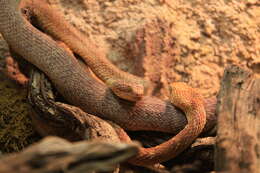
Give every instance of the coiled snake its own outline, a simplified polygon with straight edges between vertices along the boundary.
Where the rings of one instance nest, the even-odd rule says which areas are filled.
[[[118,99],[112,93],[101,84],[92,80],[89,75],[79,64],[75,58],[74,58],[63,49],[58,46],[56,42],[46,35],[42,33],[35,28],[27,21],[20,14],[16,0],[0,0],[0,32],[13,50],[47,74],[58,90],[69,102],[81,108],[85,111],[113,121],[117,123],[124,128],[130,130],[154,130],[173,133],[178,132],[185,124],[185,118],[170,105],[156,98],[147,96],[143,97],[138,101],[133,103]],[[206,117],[203,100],[196,90],[189,87],[185,84],[181,83],[176,83],[170,86],[171,99],[172,103],[183,110],[186,114],[188,123],[184,129],[174,137],[168,141],[155,147],[146,149],[140,149],[139,154],[135,160],[136,164],[143,165],[156,163],[164,161],[175,156],[186,148],[202,131],[206,121]],[[209,107],[214,105],[214,101],[207,103]],[[212,111],[210,107],[208,112]]]

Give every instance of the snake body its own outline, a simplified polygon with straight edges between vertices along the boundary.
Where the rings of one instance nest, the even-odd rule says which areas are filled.
[[[48,33],[57,39],[62,41],[68,45],[71,50],[82,57],[83,59],[97,76],[98,77],[109,86],[117,96],[127,100],[134,101],[138,100],[147,93],[147,89],[149,85],[149,81],[131,74],[123,71],[116,67],[107,59],[104,51],[94,44],[91,40],[78,30],[66,21],[64,15],[56,9],[53,9],[49,4],[42,0],[28,0],[23,4],[32,11],[33,15],[37,17],[37,21],[42,28]]]
[[[187,84],[179,82],[179,83],[176,82],[171,84],[169,88],[170,90],[170,99],[173,104],[178,107],[182,109],[185,113],[188,120],[188,124],[175,136],[169,140],[161,144],[154,147],[148,148],[141,148],[138,155],[133,159],[129,161],[133,163],[145,165],[160,163],[168,160],[175,157],[189,146],[198,136],[202,131],[206,123],[206,115],[203,103],[203,99],[197,90],[188,86]]]
[[[145,96],[138,101],[133,103],[118,98],[108,89],[102,84],[94,80],[80,65],[75,58],[70,55],[67,51],[58,46],[56,42],[46,35],[40,32],[21,16],[15,0],[0,0],[0,32],[13,50],[43,71],[50,79],[54,84],[60,93],[71,103],[81,108],[87,112],[114,121],[125,129],[132,130],[153,130],[172,133],[177,133],[185,126],[186,122],[185,116],[181,112],[176,110],[171,104],[156,98]],[[196,135],[202,130],[205,123],[205,113],[202,107],[206,103],[207,112],[211,115],[214,111],[215,101],[203,103],[200,101],[185,97],[184,102],[181,98],[186,95],[181,92],[177,99],[173,97],[173,102],[185,111],[188,111],[187,118],[189,123],[193,125],[192,127],[188,125],[175,137],[153,149],[141,150],[139,154],[141,159],[136,161],[139,163],[151,164],[155,162],[162,161],[174,153],[168,151],[171,150],[175,153],[182,151],[187,144],[180,141],[186,140],[189,144]],[[200,110],[200,112],[190,110],[193,104],[197,105],[196,110]],[[192,99],[192,103],[185,102]],[[144,162],[149,159],[149,163]],[[181,99],[183,102],[178,104]],[[176,92],[173,88],[172,92]],[[189,105],[187,108],[185,104]],[[191,94],[193,92],[187,92]],[[199,124],[195,124],[199,121]],[[192,113],[194,112],[196,116]]]
[[[29,99],[37,113],[32,118],[35,122],[34,124],[38,131],[45,136],[50,134],[64,137],[69,140],[82,139],[98,139],[103,141],[124,142],[129,143],[131,140],[125,131],[119,126],[109,121],[106,121],[93,115],[85,113],[77,107],[61,103],[55,102],[55,98],[47,78],[36,69],[31,76],[29,94]],[[173,83],[170,92],[172,96],[171,100],[178,106],[184,110],[188,119],[188,124],[182,131],[166,143],[164,143],[155,147],[147,148],[139,147],[139,153],[128,161],[133,164],[142,166],[153,165],[156,163],[164,161],[174,157],[190,144],[202,130],[205,123],[205,112],[203,108],[203,103],[201,97],[196,90],[189,87],[183,83]],[[45,105],[44,109],[41,105]],[[201,110],[198,112],[193,110]],[[79,130],[72,130],[77,129]]]

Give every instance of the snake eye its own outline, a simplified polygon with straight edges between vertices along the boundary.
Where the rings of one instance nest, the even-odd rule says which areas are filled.
[[[131,87],[126,85],[124,85],[120,87],[121,90],[125,92],[132,92],[133,91]]]

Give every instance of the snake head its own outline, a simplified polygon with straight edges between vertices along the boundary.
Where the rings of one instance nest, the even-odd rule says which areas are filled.
[[[201,106],[203,103],[203,98],[202,96],[197,89],[193,88],[189,86],[185,83],[181,82],[175,82],[171,84],[170,84],[169,88],[170,96],[169,95],[171,103],[183,110],[197,109],[197,106]]]
[[[107,84],[112,91],[119,97],[126,100],[133,101],[135,102],[136,101],[140,100],[145,94],[146,93],[145,88],[142,83],[135,82],[135,83],[127,81],[121,80],[108,80]]]

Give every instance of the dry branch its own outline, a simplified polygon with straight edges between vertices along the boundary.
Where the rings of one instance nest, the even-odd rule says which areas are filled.
[[[22,152],[4,156],[0,160],[0,173],[16,172],[19,173],[49,173],[60,172],[64,171],[68,173],[79,173],[83,172],[86,173],[96,171],[111,171],[116,167],[118,163],[122,162],[133,156],[137,153],[138,149],[138,145],[134,144],[112,143],[96,141],[89,142],[87,141],[81,142],[71,143],[63,139],[56,137],[48,137],[37,143],[32,145],[26,149]]]
[[[255,173],[260,170],[260,133],[260,78],[258,78],[251,72],[240,68],[236,66],[231,66],[225,70],[224,76],[222,82],[221,89],[219,94],[217,111],[218,117],[218,125],[216,147],[216,157],[215,155],[216,162],[215,167],[217,171],[240,172],[246,172]]]

